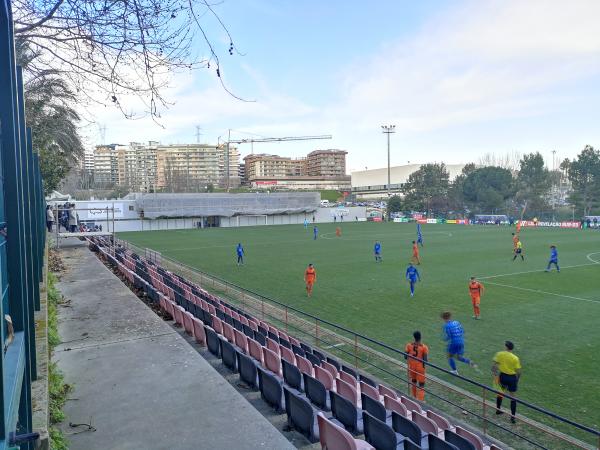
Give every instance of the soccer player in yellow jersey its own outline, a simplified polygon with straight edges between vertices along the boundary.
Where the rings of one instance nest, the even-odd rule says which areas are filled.
[[[511,423],[515,423],[515,419],[517,403],[514,399],[516,395],[518,383],[521,375],[521,364],[519,358],[513,353],[514,345],[511,341],[505,341],[505,350],[496,353],[493,360],[492,373],[497,380],[501,388],[502,392],[508,391],[512,398],[510,403],[511,415]],[[497,409],[496,410],[497,415],[503,414],[501,407],[503,395],[499,394],[496,400]]]

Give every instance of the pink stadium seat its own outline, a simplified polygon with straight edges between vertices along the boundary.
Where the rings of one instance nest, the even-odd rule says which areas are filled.
[[[242,353],[248,354],[248,346],[247,339],[246,335],[236,329],[234,329],[234,333],[235,343],[236,346],[244,352]]]
[[[321,367],[326,370],[331,374],[334,379],[337,378],[338,374],[336,367],[329,363],[325,361],[322,361],[321,363]]]
[[[298,340],[291,336],[289,336],[289,342],[294,345],[298,347],[300,347],[300,342]]]
[[[360,383],[360,392],[365,394],[369,396],[373,399],[379,402],[381,401],[380,395],[378,390],[370,385],[362,381]]]
[[[484,444],[481,438],[473,433],[461,427],[457,426],[455,433],[468,440],[475,446],[476,450],[484,450]]]
[[[234,343],[235,341],[234,328],[226,322],[222,322],[223,333],[222,334],[230,343]]]
[[[435,422],[438,427],[442,430],[447,430],[454,431],[455,429],[450,423],[447,419],[431,410],[427,410],[426,413],[428,418]]]
[[[296,365],[296,359],[294,354],[293,351],[287,348],[280,345],[279,348],[280,354],[282,359],[284,359],[294,365]]]
[[[405,405],[404,405],[397,399],[384,395],[384,405],[387,410],[394,411],[404,417],[410,419],[412,415],[408,411]]]
[[[268,326],[267,330],[272,333],[276,335],[277,336],[279,336],[279,330],[276,328],[272,326],[268,325]]]
[[[322,413],[318,413],[317,417],[319,432],[319,438],[322,449],[331,450],[376,450],[369,444],[362,440],[354,439],[350,433],[327,419]]]
[[[230,309],[230,316],[234,319],[239,321],[240,316],[239,315],[239,314],[234,311],[231,311]]]
[[[359,407],[360,405],[358,393],[357,389],[350,384],[338,378],[336,381],[336,392],[345,398],[353,403],[353,405]]]
[[[312,364],[306,358],[296,355],[296,364],[299,370],[303,373],[305,373],[312,377],[314,377],[314,370]]]
[[[344,371],[340,371],[338,374],[339,378],[349,384],[355,387],[356,389],[358,386],[358,382],[356,378],[350,374]]]
[[[209,304],[208,305],[208,311],[209,311],[211,315],[216,316],[216,309],[213,305]]]
[[[246,317],[242,316],[241,315],[239,321],[244,325],[245,325],[249,326],[248,321],[248,319]]]
[[[174,315],[174,319],[177,324],[182,325],[183,325],[183,315],[185,311],[183,308],[178,305],[175,304],[173,307]]]
[[[336,390],[334,383],[334,379],[331,373],[320,367],[315,365],[313,366],[316,379],[322,383],[327,390]]]
[[[197,343],[203,346],[206,346],[206,338],[203,324],[200,320],[194,317],[193,320],[193,334],[195,339]]]
[[[423,413],[423,411],[419,403],[408,398],[403,396],[400,396],[400,400],[406,407],[409,411],[416,411],[419,413]]]
[[[282,331],[278,330],[279,336],[279,337],[284,339],[289,342],[289,338],[290,339],[288,335]]]
[[[201,299],[200,302],[201,308],[205,310],[209,310],[208,303],[204,300]]]
[[[248,339],[248,348],[250,356],[256,360],[262,365],[264,365],[263,347],[256,341],[252,339]]]
[[[281,361],[279,355],[267,348],[263,346],[264,367],[266,368],[280,377],[282,376],[281,367]]]
[[[433,434],[443,439],[443,430],[440,430],[434,422],[430,419],[421,414],[417,413],[412,413],[412,421],[420,427],[424,432]]]
[[[195,317],[189,312],[184,310],[183,315],[183,323],[185,332],[190,335],[193,335],[193,328],[192,319]]]
[[[256,323],[252,321],[250,321],[249,324],[250,328],[254,331],[258,331],[258,327]]]
[[[382,396],[386,395],[394,399],[397,399],[398,397],[396,392],[390,388],[387,387],[381,384],[379,384],[378,389],[379,387],[379,392]]]
[[[223,335],[223,322],[218,317],[214,316],[213,315],[212,323],[214,331],[221,335]]]
[[[266,347],[270,350],[274,352],[279,356],[279,344],[273,340],[268,338],[266,340]]]

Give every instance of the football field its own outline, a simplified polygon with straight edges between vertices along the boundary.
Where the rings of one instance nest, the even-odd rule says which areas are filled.
[[[589,426],[597,426],[600,420],[600,231],[540,228],[523,230],[521,234],[526,261],[512,261],[511,227],[423,224],[424,247],[421,251],[422,264],[418,268],[423,280],[417,285],[415,297],[410,297],[404,272],[411,255],[411,241],[416,238],[415,224],[375,223],[342,223],[343,237],[335,237],[335,224],[319,224],[320,238],[313,240],[312,229],[297,225],[119,233],[119,237],[141,247],[151,248],[184,263],[401,349],[412,337],[412,331],[419,329],[430,348],[430,361],[445,367],[447,363],[441,338],[441,311],[450,310],[466,329],[466,354],[481,366],[481,374],[459,363],[460,373],[490,385],[489,369],[494,353],[503,349],[503,342],[508,339],[515,343],[515,352],[521,359],[524,373],[519,386],[519,397]],[[471,275],[478,276],[486,289],[481,302],[482,320],[472,320],[472,309],[467,287]],[[307,300],[302,275],[309,262],[315,265],[317,276],[313,297]],[[561,272],[544,273],[551,243],[558,247]],[[238,242],[244,245],[246,265],[237,267],[235,249]],[[382,243],[383,263],[375,263],[372,245],[377,239]]]

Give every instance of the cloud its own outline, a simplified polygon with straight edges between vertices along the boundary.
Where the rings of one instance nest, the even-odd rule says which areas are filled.
[[[176,102],[163,116],[164,129],[158,129],[148,120],[127,122],[116,113],[99,110],[98,122],[108,123],[107,139],[120,141],[160,139],[164,142],[192,141],[196,124],[212,130],[206,138],[215,140],[217,135],[232,127],[267,136],[317,134],[334,134],[334,140],[327,142],[309,142],[288,147],[294,149],[322,147],[349,149],[349,167],[379,166],[385,163],[384,145],[379,126],[384,123],[396,123],[399,138],[422,160],[443,160],[448,149],[457,150],[450,157],[456,162],[472,160],[481,151],[480,142],[473,138],[482,127],[495,128],[486,139],[486,151],[535,150],[549,143],[541,125],[547,116],[568,115],[587,101],[588,92],[581,92],[580,85],[600,76],[600,28],[596,23],[600,13],[600,3],[596,0],[527,0],[495,0],[456,3],[428,18],[417,31],[400,39],[383,43],[370,55],[357,55],[360,64],[341,64],[335,83],[330,86],[333,100],[325,102],[299,93],[309,89],[277,93],[270,79],[286,76],[286,67],[279,73],[268,73],[250,65],[239,66],[245,92],[252,92],[257,102],[247,103],[237,101],[225,93],[215,78],[206,79],[205,72],[177,75],[170,84],[177,87],[166,95]],[[530,125],[529,135],[512,134],[499,123],[516,120]],[[563,142],[574,142],[571,129],[563,130]],[[394,157],[397,163],[405,162],[406,156]],[[600,135],[595,131],[586,133],[586,138]],[[522,147],[537,141],[537,148]],[[437,148],[441,140],[445,148]]]

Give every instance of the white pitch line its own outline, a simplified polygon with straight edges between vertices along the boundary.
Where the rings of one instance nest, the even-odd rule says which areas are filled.
[[[600,254],[600,252],[593,252],[586,255],[586,258],[593,263],[598,264],[600,264],[600,261],[594,260],[596,259],[591,258],[592,255]]]
[[[342,343],[337,343],[339,344],[335,344],[330,346],[323,347],[324,349],[328,349],[340,347],[346,344]]]
[[[540,272],[544,272],[546,269],[538,269],[534,270],[525,271],[510,273],[494,275],[491,276],[477,277],[479,279],[488,279],[508,276],[524,274]],[[590,263],[585,263],[576,265],[566,266],[561,266],[561,270],[565,269],[596,265],[600,263],[596,262],[592,262]]]
[[[542,294],[549,295],[582,301],[594,303],[600,303],[600,300],[589,299],[571,296],[560,294],[539,290],[504,284],[493,282],[486,282],[490,284],[510,288],[531,292]]]

